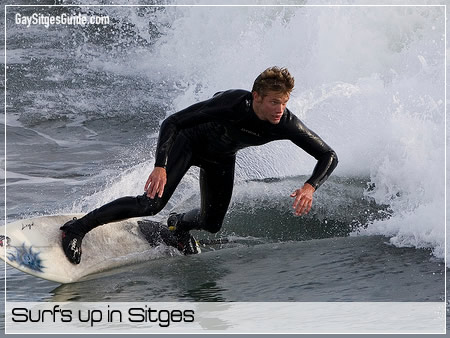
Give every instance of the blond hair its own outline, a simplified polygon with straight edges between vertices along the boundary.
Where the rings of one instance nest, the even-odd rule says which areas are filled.
[[[257,92],[261,96],[266,96],[268,91],[272,91],[281,93],[286,94],[290,94],[294,87],[294,79],[289,72],[287,68],[281,68],[274,66],[267,69],[260,74],[255,80],[253,85],[252,92]]]

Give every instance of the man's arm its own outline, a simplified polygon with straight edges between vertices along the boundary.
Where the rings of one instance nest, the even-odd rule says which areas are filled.
[[[306,182],[309,184],[316,190],[322,185],[334,170],[338,163],[337,153],[329,146],[316,134],[302,123],[295,115],[288,111],[287,114],[288,120],[287,124],[286,137],[309,154],[314,157],[317,161],[311,176]]]
[[[292,193],[290,197],[295,197],[293,205],[296,215],[300,215],[308,213],[312,207],[313,194],[327,179],[336,167],[338,163],[337,155],[334,150],[325,143],[319,136],[309,129],[294,115],[288,111],[288,139],[304,150],[313,157],[317,159],[317,163],[314,168],[312,175],[306,182],[303,187]]]

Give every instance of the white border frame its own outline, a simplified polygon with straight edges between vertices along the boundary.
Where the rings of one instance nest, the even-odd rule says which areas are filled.
[[[445,16],[444,29],[445,49],[444,53],[445,57],[444,64],[444,115],[444,161],[445,165],[444,176],[445,185],[444,192],[444,201],[445,205],[444,216],[444,227],[445,225],[444,236],[445,250],[444,257],[445,271],[444,275],[445,281],[445,297],[444,304],[446,309],[447,303],[447,212],[447,5],[355,5],[265,5],[211,5],[187,4],[185,5],[4,5],[4,97],[4,171],[5,175],[4,180],[4,220],[5,226],[4,235],[6,236],[7,213],[6,210],[7,186],[7,133],[6,124],[7,104],[7,23],[6,25],[8,7],[101,7],[443,7]],[[5,307],[4,305],[5,321],[6,321],[6,265],[6,261],[4,264],[4,295]],[[447,331],[447,325],[445,325],[445,334]],[[5,326],[5,334],[6,332],[6,324]],[[3,249],[6,251],[6,247]]]

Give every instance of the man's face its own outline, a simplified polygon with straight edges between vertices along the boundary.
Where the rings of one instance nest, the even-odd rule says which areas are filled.
[[[270,91],[264,96],[260,96],[257,92],[252,92],[253,98],[253,108],[258,118],[264,121],[267,121],[273,124],[278,124],[280,121],[289,99],[289,94]]]

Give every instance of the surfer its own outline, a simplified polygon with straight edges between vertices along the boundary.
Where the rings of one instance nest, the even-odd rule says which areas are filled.
[[[237,151],[246,147],[260,145],[277,140],[286,139],[291,141],[317,160],[312,174],[306,182],[292,193],[294,214],[299,215],[308,213],[311,209],[314,193],[329,176],[336,166],[338,161],[336,153],[316,134],[305,126],[286,106],[294,85],[294,79],[286,68],[272,67],[262,72],[255,80],[251,92],[244,90],[229,90],[217,93],[210,99],[197,103],[166,118],[161,126],[156,151],[155,165],[146,182],[144,189],[145,193],[136,197],[122,197],[88,213],[82,218],[69,221],[61,227],[63,248],[68,260],[77,265],[81,259],[81,244],[85,234],[100,225],[133,217],[152,216],[161,211],[171,197],[182,178],[191,166],[200,166],[200,177],[201,207],[184,213],[170,213],[167,223],[178,242],[178,248],[185,254],[197,253],[190,234],[192,229],[205,230],[216,234],[220,229],[231,199],[234,182],[234,172]]]

